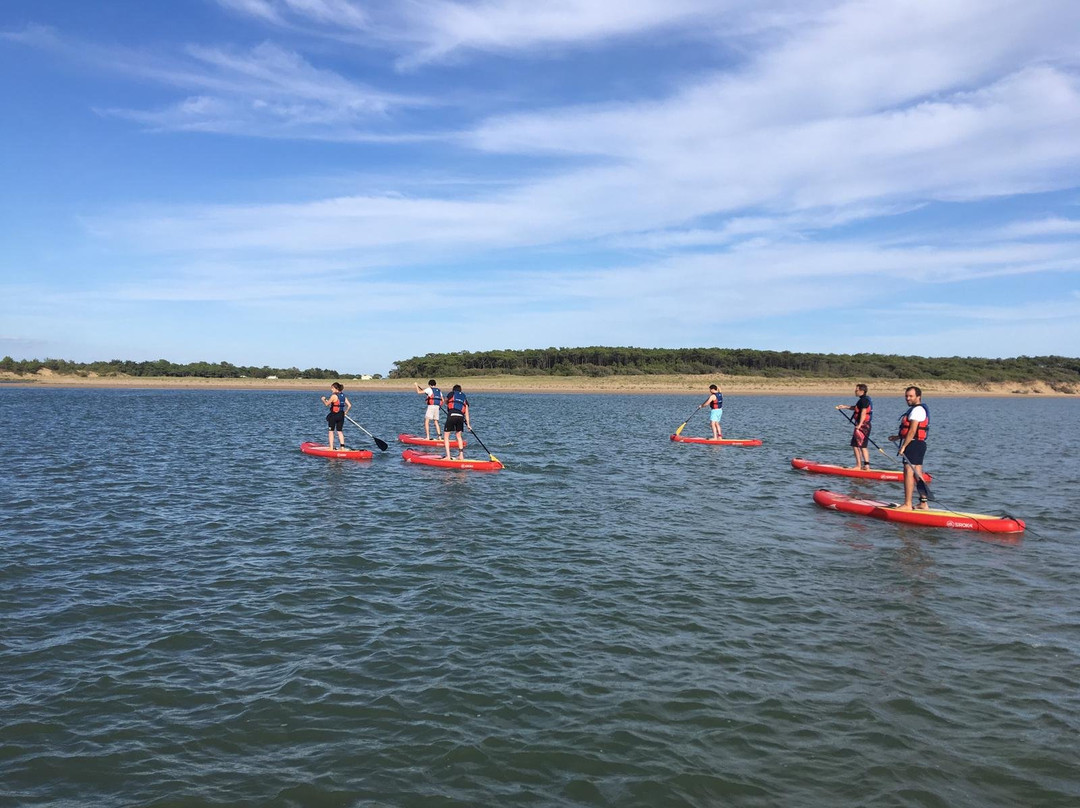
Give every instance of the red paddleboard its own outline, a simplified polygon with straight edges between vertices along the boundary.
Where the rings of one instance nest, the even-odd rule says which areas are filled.
[[[403,433],[398,435],[398,441],[405,444],[435,447],[433,446],[444,447],[443,439],[430,439]],[[456,437],[452,434],[450,443],[452,447],[457,447]],[[464,446],[468,445],[464,438],[462,442]]]
[[[674,434],[670,436],[670,440],[675,442],[712,445],[745,446],[761,446],[763,442],[759,439],[719,439],[692,437],[685,437]]]
[[[423,465],[447,468],[487,471],[499,470],[504,467],[501,462],[494,460],[470,459],[453,459],[447,460],[442,454],[426,454],[410,449],[402,452],[402,457],[406,462]]]
[[[1014,534],[1025,531],[1025,522],[1006,515],[989,515],[932,509],[928,510],[900,510],[897,505],[873,500],[858,499],[820,488],[813,495],[814,502],[825,508],[866,516],[892,522],[931,527],[940,527],[1003,534]]]
[[[343,451],[328,448],[327,445],[310,442],[301,443],[301,451],[306,454],[323,457],[340,459],[361,460],[369,460],[373,458],[373,452],[366,450],[356,450],[348,449]]]
[[[800,458],[793,458],[791,464],[793,468],[804,470],[808,472],[865,479],[903,482],[903,471],[890,469],[875,469],[867,470],[857,469],[830,464],[818,463]],[[929,483],[932,479],[930,474],[923,472],[922,477]]]

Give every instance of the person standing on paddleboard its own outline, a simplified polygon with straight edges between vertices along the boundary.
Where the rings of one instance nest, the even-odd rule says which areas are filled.
[[[859,397],[854,405],[836,405],[836,410],[853,410],[855,416],[851,419],[855,427],[849,446],[853,448],[855,459],[854,469],[870,470],[869,438],[871,431],[872,402],[868,394],[868,386],[860,383],[855,386],[855,394]]]
[[[436,385],[436,379],[429,379],[427,387],[422,388],[415,382],[418,394],[426,395],[426,406],[424,423],[425,437],[430,440],[430,425],[434,424],[436,431],[436,439],[442,438],[439,422],[442,393]]]
[[[326,417],[328,428],[328,446],[330,450],[334,450],[334,434],[337,433],[339,448],[342,452],[346,449],[343,434],[343,428],[346,414],[351,410],[351,402],[344,396],[342,384],[335,382],[331,385],[332,391],[329,397],[323,396],[320,401],[331,410]]]
[[[922,468],[926,451],[926,439],[929,428],[928,407],[921,401],[921,389],[915,386],[911,386],[905,389],[905,398],[908,408],[900,419],[898,434],[889,437],[890,441],[901,441],[898,452],[903,461],[905,500],[902,509],[913,510],[913,497],[917,482],[923,482],[923,472]],[[919,509],[928,509],[927,489],[924,482],[920,490]]]
[[[709,388],[710,393],[709,397],[701,406],[710,406],[710,425],[713,439],[718,440],[722,439],[721,421],[723,410],[723,396],[717,385],[713,384]]]
[[[464,448],[462,434],[463,428],[472,429],[468,402],[459,384],[455,384],[446,398],[447,417],[443,429],[443,436],[446,461],[451,459],[450,440],[451,431],[457,434],[458,460],[464,460]]]

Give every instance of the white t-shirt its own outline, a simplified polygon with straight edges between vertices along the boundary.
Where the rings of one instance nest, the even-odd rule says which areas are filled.
[[[925,408],[921,405],[915,405],[907,416],[910,422],[915,423],[919,423],[927,420],[927,414]]]

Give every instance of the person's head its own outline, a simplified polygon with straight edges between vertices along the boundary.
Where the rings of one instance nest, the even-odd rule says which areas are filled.
[[[338,393],[342,392],[344,388],[342,384],[337,382],[333,382],[331,386],[334,391]]]
[[[718,392],[719,389],[717,385],[713,384],[709,386],[709,390],[713,393]]]
[[[921,389],[916,386],[909,386],[905,391],[905,399],[909,404],[918,403],[921,398]]]
[[[456,384],[452,387],[453,392],[462,392],[462,389],[460,384]]]
[[[855,391],[858,396],[867,395],[868,391],[867,385],[860,383],[855,386]]]
[[[437,383],[435,379],[429,379],[428,382],[428,386],[433,387],[437,385]]]

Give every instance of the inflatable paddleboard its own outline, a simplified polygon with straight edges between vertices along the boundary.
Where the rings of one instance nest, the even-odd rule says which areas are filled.
[[[348,449],[343,451],[339,450],[329,449],[326,445],[312,442],[306,442],[301,444],[301,451],[306,454],[323,457],[340,459],[359,460],[369,460],[373,458],[373,452],[366,450],[356,450]]]
[[[916,525],[1008,534],[1024,532],[1025,522],[1006,515],[990,515],[939,510],[900,510],[897,505],[872,500],[858,499],[823,489],[818,489],[813,496],[814,502],[824,508],[867,516],[887,521]]]
[[[670,440],[675,442],[712,445],[747,446],[761,446],[763,442],[759,439],[719,439],[692,437],[686,437],[674,434],[670,436]]]
[[[903,470],[877,469],[865,470],[815,462],[800,458],[793,458],[791,462],[792,467],[814,473],[874,480],[893,481],[903,482]],[[928,482],[932,481],[932,476],[924,471],[921,476]]]
[[[436,446],[443,447],[444,445],[443,439],[430,439],[404,433],[398,435],[399,442],[406,444],[432,447]],[[457,447],[456,438],[452,433],[451,442],[451,447]],[[463,438],[462,442],[465,447],[469,444]]]
[[[423,465],[447,468],[487,471],[499,470],[505,466],[500,462],[491,460],[473,459],[462,460],[454,459],[447,460],[442,454],[426,454],[412,449],[403,451],[402,456],[406,462]]]

